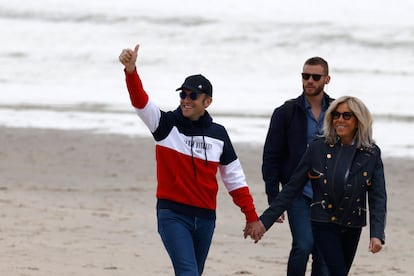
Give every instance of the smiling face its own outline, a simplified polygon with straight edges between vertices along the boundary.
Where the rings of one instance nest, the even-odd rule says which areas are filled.
[[[192,121],[196,121],[197,120],[202,116],[204,115],[205,111],[206,108],[211,104],[212,100],[212,98],[207,95],[203,93],[198,94],[198,97],[194,100],[191,99],[189,95],[191,94],[191,90],[183,90],[183,93],[186,93],[187,96],[183,99],[180,100],[180,107],[182,111],[183,116],[187,118]]]
[[[333,126],[335,130],[337,135],[340,137],[343,144],[351,144],[352,142],[358,126],[358,122],[356,117],[352,113],[347,103],[343,103],[339,104],[334,112],[336,112],[340,114],[338,118],[338,116],[332,116],[333,120]],[[345,112],[349,112],[352,114],[349,118],[343,114]],[[344,119],[344,117],[349,119]]]

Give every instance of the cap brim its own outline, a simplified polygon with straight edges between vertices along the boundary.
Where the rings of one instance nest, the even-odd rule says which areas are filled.
[[[198,89],[194,87],[186,85],[182,85],[182,86],[176,89],[176,91],[183,90],[183,89],[187,89],[191,91],[198,92],[198,93],[203,92]]]

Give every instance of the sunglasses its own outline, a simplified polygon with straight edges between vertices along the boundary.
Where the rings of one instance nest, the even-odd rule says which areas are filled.
[[[314,81],[319,81],[323,75],[324,76],[326,75],[317,74],[301,73],[303,79],[305,80],[309,80],[310,78],[311,77],[312,77]]]
[[[341,113],[336,111],[333,111],[331,114],[333,119],[336,120],[340,118],[342,116],[343,119],[346,120],[350,120],[352,118],[353,114],[352,112],[345,112]]]
[[[197,99],[199,94],[200,94],[202,93],[192,91],[190,94],[188,94],[185,92],[180,92],[179,95],[182,100],[183,100],[188,96],[191,100],[195,100]]]

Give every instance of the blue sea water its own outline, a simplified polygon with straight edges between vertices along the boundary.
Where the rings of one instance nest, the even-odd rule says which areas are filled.
[[[349,94],[360,97],[374,114],[374,137],[386,156],[414,157],[414,109],[414,95],[411,83],[414,78],[414,1],[403,0],[393,3],[384,0],[344,1],[308,1],[296,0],[288,1],[208,0],[192,1],[188,0],[148,1],[126,0],[111,1],[107,0],[71,1],[56,0],[18,1],[0,0],[0,125],[15,127],[34,127],[68,129],[89,129],[94,132],[149,136],[148,131],[133,113],[125,87],[123,69],[117,58],[122,49],[140,44],[138,68],[146,90],[163,109],[174,109],[178,104],[176,89],[188,74],[202,73],[213,82],[214,102],[209,109],[216,121],[226,126],[233,141],[263,144],[271,113],[276,106],[301,93],[300,74],[304,60],[312,56],[322,56],[330,63],[331,81],[326,90],[333,97]]]

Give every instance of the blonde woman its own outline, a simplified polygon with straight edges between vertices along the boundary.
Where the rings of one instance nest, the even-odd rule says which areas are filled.
[[[311,214],[312,228],[315,244],[326,261],[330,275],[341,276],[347,275],[351,267],[358,245],[362,229],[367,223],[367,213],[369,213],[370,234],[369,249],[373,254],[380,251],[385,240],[386,204],[387,199],[383,165],[380,149],[374,142],[372,135],[372,115],[362,101],[355,97],[344,96],[331,103],[326,113],[324,128],[324,137],[318,138],[310,144],[289,182],[285,186],[268,208],[260,217],[263,227],[261,231],[246,229],[245,236],[249,235],[257,242],[287,208],[309,179],[312,183],[313,195],[311,206]],[[367,200],[369,208],[367,212]]]

